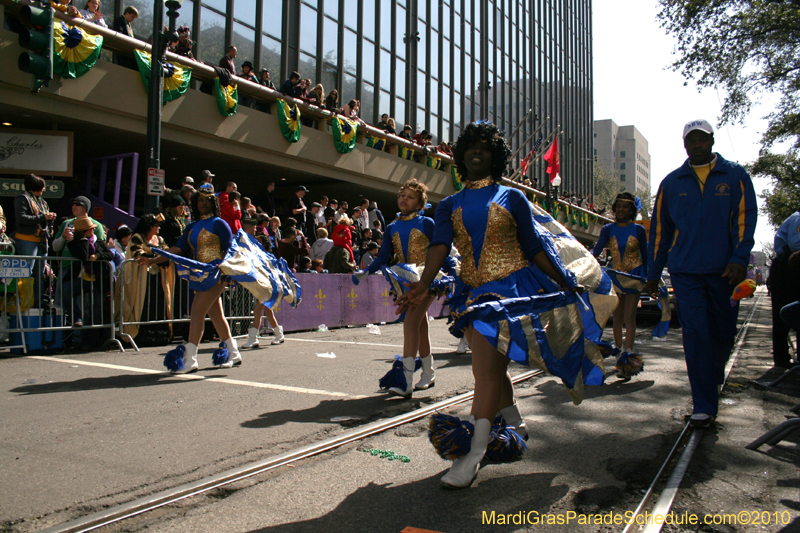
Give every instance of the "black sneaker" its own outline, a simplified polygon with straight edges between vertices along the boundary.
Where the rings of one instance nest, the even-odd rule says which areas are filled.
[[[690,418],[689,422],[692,428],[708,428],[712,423],[715,419],[711,415],[704,413],[694,413]]]

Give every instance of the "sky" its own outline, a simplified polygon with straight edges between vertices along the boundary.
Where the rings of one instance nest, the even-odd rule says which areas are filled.
[[[648,141],[651,160],[651,194],[655,194],[663,177],[683,163],[687,157],[682,144],[682,130],[685,123],[700,118],[708,120],[715,128],[715,150],[727,159],[743,164],[754,161],[758,157],[759,141],[768,123],[762,118],[771,110],[765,104],[754,109],[743,124],[731,124],[719,127],[719,116],[724,93],[707,89],[700,92],[692,82],[684,86],[686,80],[678,73],[667,68],[676,57],[673,53],[676,40],[666,34],[657,21],[658,0],[593,0],[594,120],[611,119],[619,126],[634,125]],[[761,243],[772,243],[775,231],[769,224],[766,216],[759,213],[754,250],[761,250]],[[754,180],[756,194],[771,186],[769,179]]]

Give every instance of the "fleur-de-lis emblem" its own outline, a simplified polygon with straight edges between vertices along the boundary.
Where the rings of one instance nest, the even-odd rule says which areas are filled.
[[[358,296],[353,288],[351,288],[351,291],[346,295],[350,303],[348,304],[351,309],[355,309],[357,305],[355,300],[359,297]]]
[[[388,303],[389,295],[390,297],[389,291],[386,287],[381,294],[381,295],[384,299],[384,306],[387,307],[388,307],[389,304]]]
[[[318,291],[314,296],[318,301],[317,307],[319,310],[323,310],[324,308],[323,300],[327,298],[327,296],[323,294],[322,290],[320,288]]]

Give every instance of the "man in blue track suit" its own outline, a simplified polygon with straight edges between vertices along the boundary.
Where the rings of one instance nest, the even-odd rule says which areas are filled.
[[[675,293],[683,335],[683,344],[694,407],[690,423],[696,427],[708,427],[718,413],[719,387],[724,381],[724,368],[732,350],[735,337],[738,303],[731,305],[733,288],[745,279],[757,220],[756,198],[751,178],[741,165],[728,161],[711,150],[714,144],[713,128],[706,120],[695,120],[686,124],[683,132],[684,146],[689,157],[682,166],[670,173],[660,184],[651,223],[648,251],[648,271],[646,291],[655,297],[661,272],[667,263]]]

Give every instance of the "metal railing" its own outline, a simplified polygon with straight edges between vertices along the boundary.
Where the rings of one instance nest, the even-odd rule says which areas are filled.
[[[117,274],[118,312],[116,327],[119,336],[127,342],[138,352],[140,348],[134,337],[144,328],[170,327],[176,324],[187,324],[191,321],[190,312],[193,297],[187,281],[175,275],[170,262],[143,268],[133,258],[122,262]],[[252,314],[256,301],[249,291],[239,285],[226,287],[222,295],[223,312],[234,337],[244,335],[252,322]],[[170,293],[172,297],[170,306],[168,300]],[[209,318],[205,317],[206,322],[210,322]],[[173,330],[169,335],[175,335]]]
[[[114,264],[107,261],[83,261],[71,257],[24,255],[2,255],[0,260],[0,309],[5,319],[0,322],[0,336],[10,336],[12,351],[21,348],[23,354],[32,349],[57,349],[62,347],[63,335],[71,336],[74,343],[87,344],[93,348],[113,343],[125,351],[116,338],[113,317],[115,312],[114,289]],[[100,335],[101,330],[109,330],[105,340]]]

